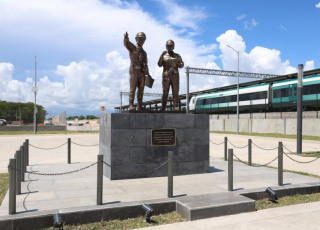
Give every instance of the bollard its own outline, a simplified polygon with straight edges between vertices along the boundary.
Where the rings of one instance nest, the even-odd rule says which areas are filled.
[[[228,191],[233,191],[233,149],[228,149]]]
[[[283,186],[283,147],[282,142],[279,142],[278,153],[278,184],[279,186]]]
[[[29,139],[26,139],[26,147],[27,159],[26,163],[27,161],[27,166],[29,166]]]
[[[174,197],[173,196],[173,159],[174,155],[173,151],[169,151],[168,154],[168,198]]]
[[[16,168],[16,159],[11,159],[13,158],[9,159],[9,215],[16,214]]]
[[[228,139],[226,136],[224,139],[224,160],[227,161],[227,143]]]
[[[26,142],[23,142],[24,151],[25,157],[24,161],[25,160],[24,164],[25,166],[25,171],[27,171],[27,164],[28,166],[27,161],[27,157],[28,159],[27,153]]]
[[[16,173],[16,195],[20,195],[21,193],[21,172],[20,174],[21,168],[21,152],[22,151],[18,150],[15,155],[16,161],[16,170],[17,168]]]
[[[71,164],[71,138],[68,138],[68,164]]]
[[[97,188],[97,205],[102,205],[103,199],[103,155],[97,155]]]
[[[21,181],[24,182],[25,182],[25,172],[24,168],[25,170],[25,164],[24,166],[25,162],[25,156],[24,147],[22,146],[20,147],[21,157],[21,162],[20,166],[22,167],[20,167],[21,173]]]
[[[252,140],[250,139],[248,139],[248,165],[251,166],[252,164]]]

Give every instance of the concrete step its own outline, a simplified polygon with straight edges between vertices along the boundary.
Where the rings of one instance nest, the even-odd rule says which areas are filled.
[[[237,213],[251,212],[255,211],[255,202],[254,200],[232,192],[225,193],[219,193],[186,197],[179,198],[176,205],[177,212],[181,214],[184,217],[191,221],[196,220],[226,215],[239,214]]]

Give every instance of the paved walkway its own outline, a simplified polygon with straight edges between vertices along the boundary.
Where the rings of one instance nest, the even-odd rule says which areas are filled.
[[[244,161],[248,161],[248,148],[235,148],[235,146],[240,147],[244,146],[248,144],[248,139],[252,139],[252,142],[260,147],[268,149],[277,147],[279,141],[282,141],[284,146],[285,146],[290,150],[294,152],[296,151],[296,139],[275,138],[252,136],[222,134],[210,133],[210,140],[215,143],[220,143],[224,141],[224,137],[227,136],[229,141],[228,148],[233,148],[234,152],[240,159]],[[291,160],[284,155],[284,169],[309,173],[319,175],[320,177],[320,159],[314,162],[306,164],[297,163]],[[252,163],[265,164],[269,162],[276,157],[278,153],[278,149],[272,150],[264,150],[260,149],[254,145],[252,145]],[[320,141],[315,141],[303,140],[303,151],[306,152],[316,151],[320,151]],[[210,155],[215,157],[224,158],[224,144],[218,145],[211,143],[210,148]],[[303,162],[309,161],[315,158],[304,157],[289,155],[291,157],[296,160]],[[277,167],[278,162],[276,161],[269,165],[272,166]],[[284,152],[288,153],[289,151],[284,148]],[[230,143],[231,142],[234,146],[233,147]]]
[[[96,177],[97,173],[96,164],[88,169],[70,174],[55,176],[43,176],[31,174],[26,174],[26,182],[22,182],[22,194],[17,196],[17,213],[25,212],[65,208],[96,205]],[[105,204],[111,203],[161,199],[167,197],[167,177],[148,178],[123,180],[110,180],[104,177],[103,200]],[[173,196],[185,196],[226,192],[228,187],[227,170],[227,163],[221,159],[210,157],[210,169],[211,173],[179,176],[174,176],[174,185]],[[234,164],[234,190],[242,190],[254,188],[266,188],[270,186],[277,186],[278,181],[277,176],[277,170],[264,167],[250,167],[236,161]],[[55,173],[66,172],[82,168],[93,163],[89,162],[87,163],[61,164],[36,164],[29,167],[27,170],[44,173]],[[312,182],[319,182],[320,180],[315,178],[289,173],[284,173],[284,184],[298,184]],[[0,215],[8,215],[8,194],[4,200],[0,208]]]
[[[319,218],[320,212],[320,202],[313,202],[315,203],[302,204],[277,208],[262,210],[255,212],[226,216],[212,218],[194,221],[185,222],[174,224],[164,225],[155,227],[143,228],[145,230],[174,230],[178,229],[189,230],[207,230],[211,229],[228,230],[234,229],[241,230],[269,230],[288,229],[292,230],[311,229],[313,230],[320,229],[320,222]]]

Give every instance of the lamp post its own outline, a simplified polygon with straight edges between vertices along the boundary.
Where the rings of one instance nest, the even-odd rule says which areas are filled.
[[[37,89],[38,91],[37,84],[37,67],[36,54],[35,57],[35,80],[33,89],[35,98],[34,99],[34,134],[36,134],[37,130],[37,112],[36,101]]]
[[[238,59],[238,64],[237,79],[237,136],[239,133],[239,51],[235,50],[234,48],[229,45],[226,46],[228,47],[235,51],[236,53],[237,51]]]

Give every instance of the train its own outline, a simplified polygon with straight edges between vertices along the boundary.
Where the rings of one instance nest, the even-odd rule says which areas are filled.
[[[268,83],[263,83],[255,85],[243,87],[239,87],[239,112],[258,112],[269,111],[267,112],[276,111],[295,111],[297,107],[297,79],[289,79]],[[233,89],[223,90],[210,93],[201,94],[194,96],[190,99],[189,108],[191,113],[234,113],[237,109],[237,88]],[[308,76],[303,78],[303,109],[317,110],[320,105],[320,74]]]

